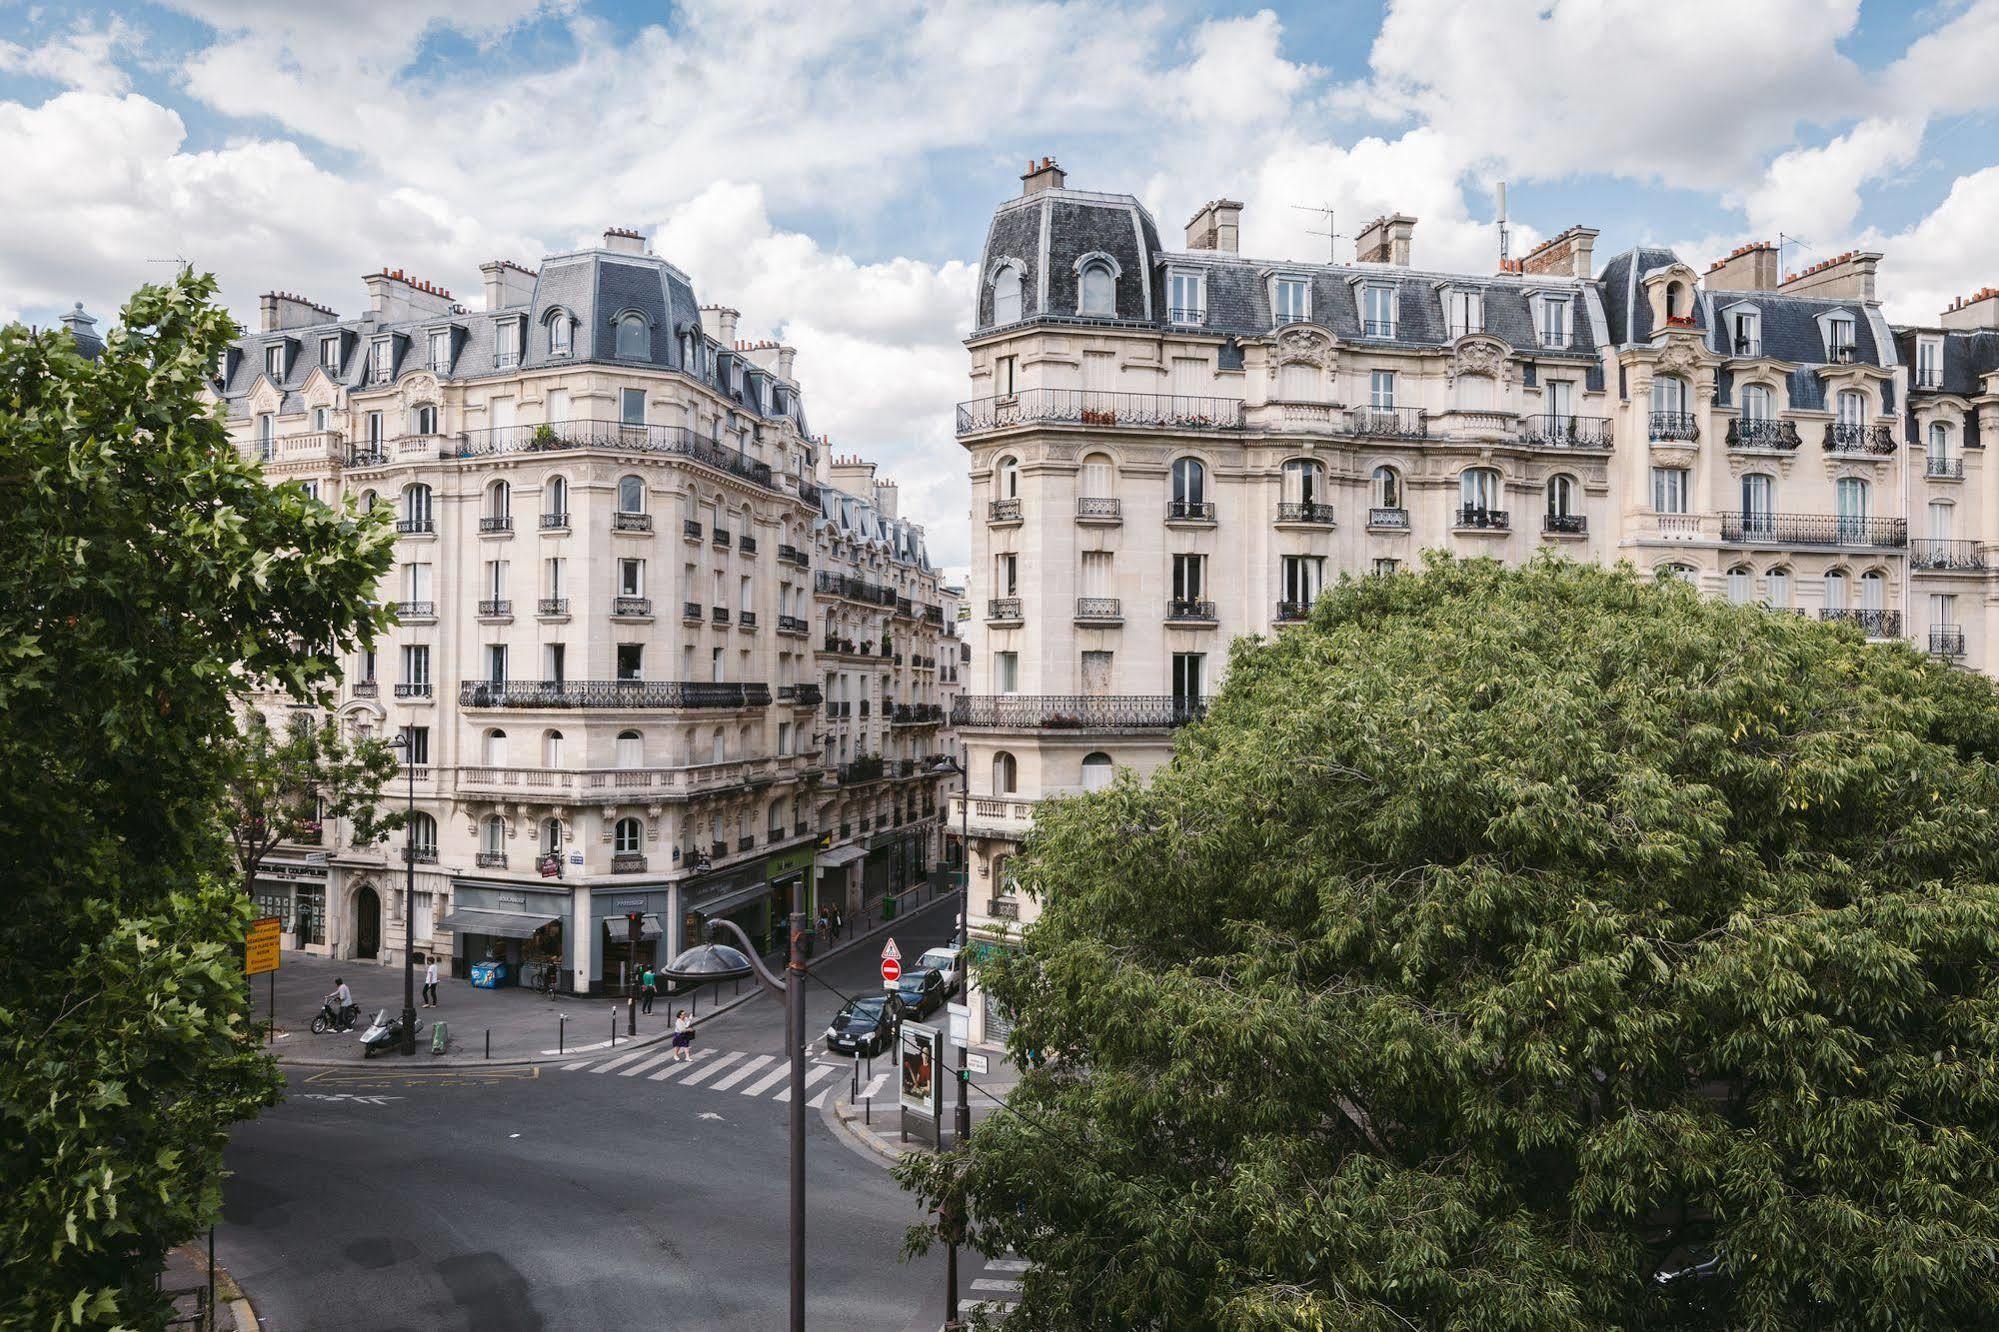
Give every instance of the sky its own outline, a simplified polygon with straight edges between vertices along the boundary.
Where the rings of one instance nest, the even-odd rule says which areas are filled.
[[[965,396],[976,262],[991,210],[1018,191],[1030,157],[1055,156],[1070,186],[1136,195],[1179,236],[1186,217],[1207,198],[1244,201],[1243,251],[1274,259],[1352,257],[1351,239],[1337,234],[1398,209],[1418,218],[1414,261],[1424,267],[1492,272],[1497,257],[1494,184],[1508,182],[1513,253],[1578,222],[1600,228],[1599,259],[1636,243],[1669,245],[1698,268],[1749,240],[1784,240],[1787,269],[1861,245],[1886,254],[1880,270],[1890,318],[1924,321],[1952,297],[1999,281],[1999,0],[1390,0],[1196,6],[1175,0],[161,0],[159,4],[0,3],[0,318],[46,323],[78,302],[107,322],[131,288],[169,275],[178,259],[213,272],[247,324],[259,294],[287,289],[353,314],[363,307],[362,274],[390,266],[436,281],[479,304],[478,264],[589,244],[607,225],[634,227],[692,277],[702,302],[743,311],[740,337],[777,337],[799,347],[797,368],[813,428],[898,481],[904,515],[928,526],[934,558],[961,571],[968,555],[966,467],[952,434],[952,405]]]

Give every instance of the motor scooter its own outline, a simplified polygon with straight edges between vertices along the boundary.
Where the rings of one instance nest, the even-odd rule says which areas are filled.
[[[378,1051],[400,1047],[402,1038],[402,1020],[399,1014],[392,1018],[385,1008],[379,1011],[372,1023],[361,1037],[364,1058],[370,1058]],[[413,1032],[419,1036],[425,1026],[419,1017],[414,1023]]]
[[[322,1035],[329,1031],[344,1032],[351,1030],[358,1019],[361,1007],[357,1004],[350,1004],[340,1011],[336,1011],[330,998],[323,1002],[322,1011],[311,1020],[310,1029],[314,1035]]]

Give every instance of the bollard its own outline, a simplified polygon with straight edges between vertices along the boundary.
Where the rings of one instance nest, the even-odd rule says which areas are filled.
[[[565,1048],[564,1031],[566,1027],[566,1015],[558,1015],[559,1027],[558,1050],[559,1056],[563,1053]]]
[[[484,1058],[490,1060],[490,1029],[485,1029],[485,1049]]]
[[[449,1046],[448,1024],[441,1020],[433,1023],[433,1035],[432,1054],[437,1055],[445,1053]]]
[[[690,1002],[691,1006],[689,1011],[690,1019],[694,1017],[698,1016],[698,996],[699,992],[698,985],[692,988]]]
[[[614,1049],[617,1037],[618,1017],[617,1009],[614,1004],[610,1009],[611,1029],[611,1045]]]

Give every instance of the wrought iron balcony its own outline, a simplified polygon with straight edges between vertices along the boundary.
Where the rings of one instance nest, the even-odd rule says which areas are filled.
[[[1802,442],[1794,423],[1788,420],[1774,419],[1749,419],[1737,418],[1728,423],[1725,442],[1729,448],[1797,450]]]
[[[404,600],[394,603],[396,613],[399,620],[407,621],[417,619],[434,619],[436,615],[436,607],[434,601],[424,600]]]
[[[1699,428],[1695,413],[1680,411],[1654,411],[1648,413],[1648,438],[1653,441],[1672,441],[1693,442],[1699,439]]]
[[[818,707],[823,700],[822,687],[817,683],[802,683],[794,686],[792,701],[795,705],[805,707]]]
[[[1929,652],[1934,655],[1953,658],[1965,655],[1966,649],[1964,630],[1958,625],[1934,625],[1929,631]]]
[[[503,515],[496,516],[489,515],[480,517],[479,530],[483,533],[504,533],[513,531],[513,521],[511,516]]]
[[[730,623],[731,614],[728,608],[720,606],[711,606],[711,620],[713,624],[724,625]]]
[[[801,617],[780,614],[777,620],[777,628],[780,633],[809,634],[809,622]]]
[[[1871,426],[1856,422],[1834,421],[1826,425],[1823,449],[1828,452],[1847,453],[1862,453],[1877,456],[1892,456],[1898,449],[1891,429],[1883,424]]]
[[[568,615],[569,611],[569,602],[567,598],[561,597],[540,598],[537,604],[537,614],[544,616]]]
[[[1916,539],[1910,542],[1910,563],[1912,568],[1923,570],[1980,570],[1986,566],[1986,561],[1976,542],[1970,540]]]
[[[1825,608],[1820,611],[1820,620],[1857,623],[1868,638],[1887,638],[1900,637],[1902,633],[1902,614],[1899,610],[1876,609],[1841,609]]]
[[[622,595],[613,597],[612,615],[624,617],[649,617],[652,613],[652,604],[649,598],[639,596]]]
[[[1076,599],[1074,619],[1079,622],[1121,622],[1121,602],[1119,598],[1099,597],[1081,597]]]
[[[647,867],[647,858],[643,853],[631,852],[618,852],[613,855],[611,865],[612,874],[628,874],[645,872]]]
[[[1016,921],[1019,919],[1019,902],[1017,898],[1007,897],[993,897],[988,900],[986,914],[989,919]]]
[[[541,514],[539,524],[542,530],[556,530],[567,529],[570,525],[568,512],[547,513]]]
[[[402,847],[402,858],[406,863],[425,864],[438,864],[438,852],[435,845],[423,846],[425,845],[409,846]]]
[[[497,427],[466,432],[455,455],[465,458],[586,449],[680,457],[750,481],[773,491],[780,489],[769,465],[717,444],[684,426],[626,424],[620,421],[582,420],[532,425]]]
[[[711,529],[711,542],[714,546],[727,548],[731,543],[733,536],[731,530],[717,526]]]
[[[857,577],[820,570],[816,576],[815,585],[817,593],[837,596],[875,606],[889,607],[895,604],[897,594],[893,588],[871,583]]]
[[[742,610],[737,613],[737,623],[739,627],[747,629],[755,629],[758,624],[757,612],[751,610]]]
[[[354,683],[351,688],[354,696],[359,697],[377,697],[379,693],[379,683],[375,680],[369,679]]]
[[[997,622],[1020,621],[1023,615],[1022,600],[1016,597],[989,598],[988,607],[988,622]]]
[[[346,464],[351,468],[359,468],[383,465],[387,462],[386,454],[378,444],[365,447],[357,447],[351,450]]]
[[[683,535],[687,540],[698,541],[702,538],[703,532],[702,524],[697,521],[684,519],[682,525]]]
[[[511,615],[511,601],[507,599],[488,599],[479,602],[479,615],[483,617],[498,617]]]
[[[809,568],[810,560],[806,552],[787,544],[780,544],[777,550],[777,556],[780,562],[789,563],[800,568]]]
[[[1167,695],[1125,696],[1059,696],[1006,694],[1002,695],[961,695],[953,702],[952,721],[955,726],[982,729],[1030,729],[1107,731],[1172,729],[1199,719],[1205,712],[1208,699]]]
[[[1369,510],[1367,526],[1372,529],[1407,530],[1409,526],[1409,516],[1406,508],[1396,507],[1374,507]]]
[[[1875,519],[1833,515],[1753,514],[1721,514],[1721,541],[1813,546],[1897,548],[1907,545],[1907,524],[1905,519]]]
[[[508,858],[505,852],[480,851],[476,853],[475,864],[481,868],[505,868]]]
[[[1216,522],[1216,507],[1213,502],[1180,500],[1170,500],[1167,505],[1165,522],[1212,523]]]
[[[1921,390],[1936,390],[1941,388],[1942,378],[1940,371],[1933,369],[1919,369],[1914,373],[1912,387]]]
[[[1279,623],[1300,622],[1309,617],[1311,602],[1285,599],[1278,601],[1275,618]]]
[[[1522,442],[1535,446],[1600,450],[1612,448],[1613,439],[1612,424],[1610,418],[1559,414],[1535,414],[1522,417],[1519,424],[1519,437]]]
[[[1452,524],[1459,529],[1510,531],[1510,515],[1508,511],[1473,505],[1459,505],[1454,512]]]
[[[899,726],[918,726],[940,724],[944,719],[944,708],[938,704],[895,705],[892,711],[886,707],[883,712],[888,713],[891,724]]]
[[[612,526],[614,531],[641,532],[651,532],[653,528],[651,514],[617,511],[612,514]]]
[[[1022,505],[1018,498],[989,501],[988,512],[988,524],[1018,523],[1022,520]]]
[[[879,780],[885,776],[884,759],[880,756],[862,756],[840,766],[837,770],[837,781],[844,785]]]
[[[1587,515],[1547,513],[1544,517],[1543,529],[1544,533],[1563,535],[1578,535],[1585,534],[1587,529]]]
[[[771,700],[768,686],[761,683],[700,682],[624,680],[563,681],[505,680],[463,682],[458,701],[463,707],[555,709],[632,708],[728,709],[768,706]]]
[[[756,538],[746,532],[738,537],[738,550],[745,554],[753,554],[757,553],[758,546]]]
[[[1333,505],[1314,502],[1303,502],[1281,501],[1278,506],[1277,519],[1278,523],[1291,523],[1330,527],[1335,525]]]
[[[427,681],[422,682],[404,682],[395,684],[393,688],[394,696],[398,698],[430,698],[432,694],[432,685]]]
[[[683,602],[683,619],[689,621],[700,621],[704,619],[704,611],[702,605],[696,602]]]
[[[1014,395],[981,399],[957,405],[957,432],[960,436],[1039,423],[1083,425],[1100,428],[1129,428],[1207,431],[1240,430],[1243,425],[1243,403],[1241,399],[1069,389],[1024,389]]]
[[[1420,407],[1354,407],[1346,410],[1346,429],[1349,434],[1386,438],[1421,439],[1428,436],[1427,411]]]
[[[1925,465],[1925,477],[1939,479],[1962,479],[1964,475],[1964,463],[1961,457],[1926,456]]]
[[[435,534],[435,520],[427,517],[419,518],[406,518],[397,519],[396,529],[399,534]]]
[[[1118,498],[1083,496],[1076,500],[1076,517],[1081,522],[1121,522],[1121,502]]]
[[[1212,600],[1188,598],[1169,598],[1165,619],[1169,622],[1213,623],[1217,620],[1216,603]]]

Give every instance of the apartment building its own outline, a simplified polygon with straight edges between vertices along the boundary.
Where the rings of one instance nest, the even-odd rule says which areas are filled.
[[[1216,199],[1197,212],[1174,249],[1133,196],[1071,190],[1053,161],[1042,158],[990,221],[969,351],[971,392],[956,414],[974,491],[969,685],[955,707],[970,770],[969,815],[973,930],[997,941],[1035,912],[1008,869],[1041,801],[1106,784],[1120,767],[1148,774],[1221,684],[1231,640],[1298,622],[1330,579],[1410,567],[1427,548],[1522,562],[1544,549],[1692,580],[1714,595],[1862,626],[1982,670],[1999,660],[1983,608],[1993,520],[1983,517],[1981,432],[1999,428],[1999,292],[1981,291],[1927,329],[1891,329],[1876,294],[1879,253],[1852,252],[1782,275],[1775,246],[1749,245],[1700,272],[1668,250],[1639,247],[1597,264],[1594,228],[1572,227],[1491,273],[1432,272],[1415,264],[1417,219],[1394,213],[1361,230],[1352,264],[1263,261],[1237,253],[1242,204]],[[974,1031],[992,1039],[1004,1018],[974,1003]]]
[[[506,961],[510,979],[537,984],[551,968],[577,992],[616,987],[634,965],[673,956],[710,918],[728,917],[773,949],[794,892],[853,908],[925,873],[939,852],[938,772],[946,725],[934,670],[943,606],[919,527],[895,516],[892,487],[856,464],[827,475],[826,444],[809,433],[790,346],[737,340],[735,310],[698,304],[691,280],[631,230],[609,229],[594,248],[483,265],[483,309],[398,270],[367,276],[368,310],[355,318],[287,292],[264,296],[259,327],[224,353],[213,386],[240,449],[261,458],[274,484],[297,484],[323,501],[395,508],[398,564],[381,595],[397,612],[389,635],[347,662],[333,717],[351,731],[403,737],[415,784],[414,893],[406,892],[403,842],[356,849],[338,825],[272,859],[256,895],[304,947],[346,959],[398,961],[405,946],[450,958],[460,974],[480,960]],[[864,684],[823,638],[846,602],[826,590],[853,569],[894,590],[869,623],[882,655]],[[859,727],[821,706],[835,683],[888,712]]]

